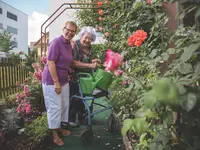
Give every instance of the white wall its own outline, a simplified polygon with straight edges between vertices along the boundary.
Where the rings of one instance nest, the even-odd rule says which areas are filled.
[[[64,22],[69,21],[75,21],[74,14],[76,10],[74,9],[68,9],[60,15],[50,26],[49,30],[50,32],[49,37],[49,41],[50,41],[55,38],[61,35],[62,34],[62,30],[63,28]],[[67,3],[74,3],[77,1],[75,0],[49,0],[50,4],[49,2],[49,16],[54,13],[54,11],[62,5],[62,4]],[[53,19],[63,10],[66,8],[69,8],[69,5],[65,5],[51,18]]]
[[[65,21],[76,21],[75,16],[76,11],[79,11],[76,9],[68,9],[62,14],[50,25],[49,32],[49,41],[50,41],[55,38],[61,35],[63,30],[63,26]],[[76,3],[76,0],[49,0],[49,16],[54,13],[54,11],[62,5],[62,4],[67,3]],[[95,43],[101,43],[105,42],[105,41],[102,36],[97,36]],[[63,10],[66,8],[69,8],[69,5],[64,5],[52,18],[53,19]],[[79,37],[75,36],[74,39],[76,39]]]
[[[16,38],[16,42],[18,43],[18,47],[13,49],[13,52],[18,53],[19,51],[23,51],[27,53],[28,53],[28,15],[3,2],[0,0],[0,9],[1,7],[3,12],[4,13],[0,14],[0,22],[1,24],[2,22],[4,30],[5,28],[6,30],[8,25],[9,26],[17,29],[17,35],[13,34],[13,38]],[[7,18],[7,11],[13,14],[17,15],[17,21],[15,21],[9,18]]]

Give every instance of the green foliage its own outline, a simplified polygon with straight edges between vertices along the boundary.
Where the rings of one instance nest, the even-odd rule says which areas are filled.
[[[105,51],[107,47],[105,44],[93,44],[92,47],[92,58],[98,58],[103,62],[105,58]]]
[[[33,63],[38,62],[39,62],[39,58],[37,58],[35,57],[37,52],[35,51],[37,50],[34,50],[32,51],[28,54],[27,54],[23,52],[21,52],[20,56],[23,55],[24,55],[24,58],[25,56],[23,63],[22,61],[21,66],[25,68],[27,70],[33,72],[34,70],[34,68],[32,66]]]
[[[173,2],[165,0],[152,0],[150,5],[147,1],[125,0],[121,1],[109,0],[109,2],[103,6],[104,15],[102,21],[97,22],[99,15],[84,13],[84,9],[78,16],[81,21],[81,25],[103,26],[102,34],[109,32],[109,36],[105,37],[107,40],[107,47],[119,52],[123,55],[125,61],[122,67],[126,72],[122,77],[115,79],[111,88],[113,91],[112,99],[115,103],[118,114],[124,122],[124,126],[122,132],[124,135],[133,131],[139,136],[139,140],[133,143],[135,149],[161,149],[159,150],[171,149],[176,144],[189,150],[198,149],[199,137],[199,130],[200,121],[199,114],[200,100],[199,93],[200,67],[199,56],[200,40],[199,26],[197,20],[199,16],[199,4],[194,6],[190,5],[179,14],[177,14],[177,18],[182,19],[189,11],[196,10],[195,18],[197,23],[192,27],[186,27],[180,26],[174,31],[169,31],[167,25],[168,17],[162,5],[163,2]],[[148,33],[148,37],[140,47],[129,47],[127,41],[128,38],[134,31],[141,29]],[[148,125],[148,129],[138,133],[133,122],[134,118],[139,125],[141,120],[145,121]],[[153,83],[158,82],[161,77],[167,78],[167,82],[163,85],[158,84],[158,86]],[[168,48],[173,43],[175,48]],[[113,26],[117,23],[117,27]]]
[[[0,111],[0,131],[7,132],[18,131],[16,130],[20,128],[22,124],[20,124],[24,121],[21,120],[21,118],[17,112],[16,114],[15,108],[11,108],[13,109],[4,109]]]
[[[5,30],[4,29],[1,33],[0,31],[0,51],[3,52],[10,52],[14,47],[15,49],[16,45],[14,41],[12,41],[12,35]]]
[[[47,117],[46,113],[42,113],[44,114],[40,117],[39,117],[32,122],[31,124],[27,125],[26,124],[25,130],[25,134],[28,135],[29,139],[30,138],[29,140],[33,142],[33,143],[37,145],[38,144],[48,135],[49,135],[49,131],[47,123]]]
[[[16,98],[16,94],[11,94],[13,95],[10,95],[0,99],[0,105],[3,105],[7,107],[8,108],[13,107],[11,106],[15,105],[16,101],[15,103]]]

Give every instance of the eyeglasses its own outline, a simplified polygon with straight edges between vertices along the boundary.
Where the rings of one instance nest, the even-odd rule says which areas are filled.
[[[69,29],[66,27],[63,28],[66,29],[67,32],[70,32],[75,33],[77,31]]]

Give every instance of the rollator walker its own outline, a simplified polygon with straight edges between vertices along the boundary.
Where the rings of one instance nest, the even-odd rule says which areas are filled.
[[[87,127],[81,134],[81,141],[84,143],[91,143],[93,138],[92,124],[91,119],[92,121],[93,116],[102,112],[110,109],[111,110],[111,114],[109,118],[108,127],[108,131],[112,132],[113,131],[115,119],[113,113],[113,104],[111,100],[110,99],[110,93],[108,92],[108,88],[110,84],[111,84],[113,79],[113,75],[111,73],[107,72],[102,69],[98,68],[96,71],[91,74],[89,73],[79,73],[78,75],[79,81],[78,79],[79,90],[79,94],[73,95],[70,100],[71,101],[74,99],[80,99],[83,103],[85,106],[86,111]],[[103,105],[95,102],[95,98],[96,99],[102,97],[106,97],[110,103],[109,104],[108,106]],[[93,109],[94,105],[100,106],[103,108],[95,112]],[[99,89],[97,90],[101,91],[96,94],[93,94],[94,89]]]

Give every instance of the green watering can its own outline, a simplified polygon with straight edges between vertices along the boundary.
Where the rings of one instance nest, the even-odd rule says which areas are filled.
[[[80,73],[78,74],[79,78],[80,86],[83,94],[86,95],[92,95],[93,91],[96,87],[96,85],[104,78],[102,77],[101,77],[95,80],[92,76],[91,74],[87,73]]]
[[[101,78],[103,78],[97,83],[96,87],[104,90],[107,90],[111,83],[112,83],[113,77],[112,73],[106,72],[105,70],[98,68],[95,73],[94,71],[93,74],[92,73],[94,79],[97,80]]]

